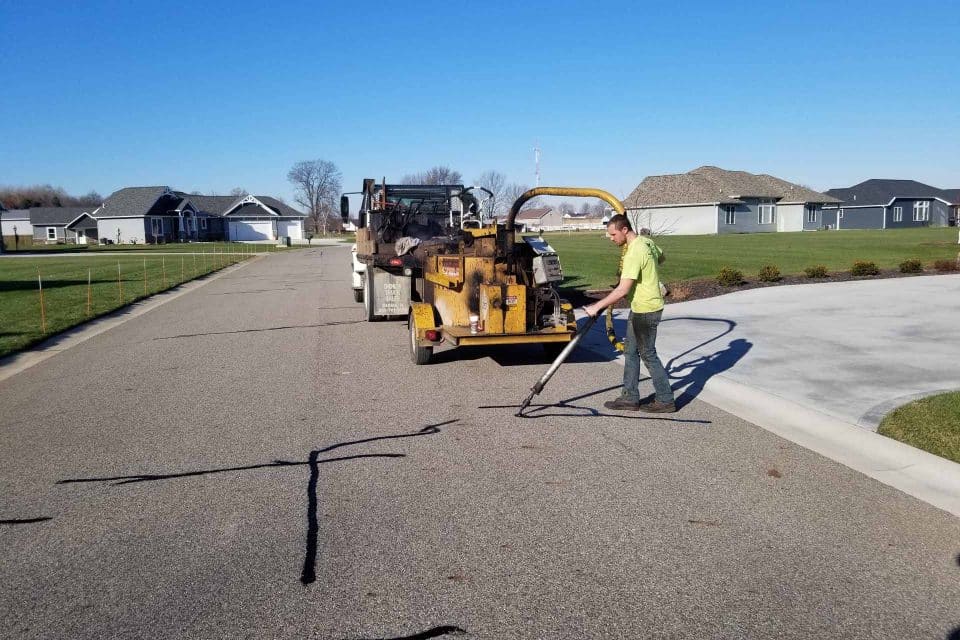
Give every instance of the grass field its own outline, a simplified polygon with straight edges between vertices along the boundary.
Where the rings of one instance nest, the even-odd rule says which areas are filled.
[[[724,235],[718,236],[662,236],[654,239],[665,251],[667,260],[661,269],[662,281],[670,283],[693,278],[714,277],[722,266],[727,266],[741,270],[748,279],[755,276],[762,265],[775,264],[783,274],[801,274],[806,267],[823,264],[831,271],[849,270],[853,262],[859,260],[873,261],[881,268],[896,268],[900,262],[910,258],[920,259],[926,268],[935,260],[956,260],[960,247],[957,243],[957,229],[950,227],[896,230],[843,231]],[[606,288],[615,283],[619,250],[599,231],[573,233],[547,233],[543,235],[559,254],[566,278],[564,286],[586,289]]]
[[[234,252],[266,252],[279,250],[273,243],[258,244],[225,242],[173,243],[157,244],[111,244],[107,245],[93,244],[82,245],[72,244],[26,244],[21,240],[18,252],[13,250],[13,238],[4,235],[4,245],[7,251],[20,254],[35,253],[88,253],[111,252],[135,252],[150,251],[184,253],[221,251]],[[292,248],[300,246],[295,244]]]
[[[213,251],[210,245],[203,245],[203,253],[172,255],[131,255],[120,252],[100,252],[84,256],[48,256],[0,258],[0,356],[23,349],[49,336],[135,301],[228,266],[251,256],[250,252]],[[41,314],[38,274],[43,284],[44,318]]]
[[[945,458],[960,463],[960,392],[953,392],[917,400],[897,409],[884,418],[879,428],[879,433]]]

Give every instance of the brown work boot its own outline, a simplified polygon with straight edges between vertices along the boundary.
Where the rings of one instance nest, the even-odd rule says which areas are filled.
[[[672,413],[677,411],[676,406],[674,402],[666,403],[656,401],[651,402],[639,405],[638,410],[649,413]]]
[[[617,399],[604,402],[604,407],[611,410],[622,410],[637,411],[640,407],[639,402],[631,401],[622,397],[618,397]]]

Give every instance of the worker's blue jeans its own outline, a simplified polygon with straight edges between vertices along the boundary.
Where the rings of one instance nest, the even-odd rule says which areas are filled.
[[[628,318],[624,351],[625,361],[622,397],[630,402],[639,402],[640,398],[639,389],[640,365],[641,359],[652,379],[657,402],[672,403],[674,399],[668,376],[656,351],[656,336],[662,313],[662,309],[654,312],[644,313],[631,312]]]

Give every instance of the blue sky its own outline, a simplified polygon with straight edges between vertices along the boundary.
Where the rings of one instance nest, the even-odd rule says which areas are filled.
[[[851,185],[871,177],[915,179],[941,187],[960,187],[960,15],[955,2],[808,2],[785,7],[778,3],[460,2],[361,3],[299,2],[57,2],[0,0],[0,70],[5,96],[0,102],[0,185],[51,183],[78,195],[94,189],[105,195],[124,186],[165,184],[182,190],[224,194],[236,187],[293,200],[286,173],[299,160],[323,158],[340,166],[345,190],[358,190],[363,177],[395,179],[442,163],[460,171],[468,183],[490,168],[505,174],[510,182],[534,184],[534,144],[542,148],[541,185],[601,187],[623,198],[646,175],[683,172],[705,164],[770,174],[821,189]]]

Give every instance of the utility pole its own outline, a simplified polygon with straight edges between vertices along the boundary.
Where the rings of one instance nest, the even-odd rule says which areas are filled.
[[[538,142],[535,142],[535,146],[533,150],[535,158],[535,176],[536,178],[535,183],[536,188],[540,186],[540,160],[541,150],[539,146]]]

